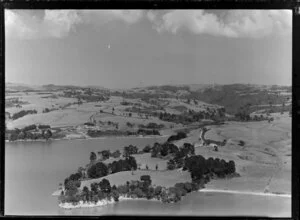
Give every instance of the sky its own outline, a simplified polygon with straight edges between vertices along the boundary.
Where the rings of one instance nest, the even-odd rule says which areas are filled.
[[[237,83],[291,85],[292,65],[292,12],[288,10],[9,10],[5,9],[5,81],[35,85],[51,84],[66,85],[79,85],[83,86],[94,85],[109,88],[128,88],[140,86],[172,84],[226,84]]]

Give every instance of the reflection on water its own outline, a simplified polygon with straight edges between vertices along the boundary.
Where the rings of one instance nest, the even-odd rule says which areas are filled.
[[[105,149],[115,150],[120,147],[134,143],[138,146],[142,147],[155,142],[163,142],[166,138],[111,138],[107,139],[42,142],[20,143],[7,143],[5,155],[5,214],[16,215],[113,215],[214,215],[249,215],[272,216],[291,216],[291,198],[242,195],[223,193],[207,193],[199,192],[190,194],[183,198],[181,202],[174,204],[163,204],[159,202],[151,201],[124,201],[103,207],[87,208],[70,210],[60,209],[57,203],[57,197],[51,196],[54,190],[56,190],[59,183],[64,181],[67,176],[76,171],[79,166],[84,166],[89,160],[89,155],[91,151],[99,151]]]

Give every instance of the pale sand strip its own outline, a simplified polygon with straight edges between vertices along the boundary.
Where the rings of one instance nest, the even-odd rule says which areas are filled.
[[[269,193],[257,192],[245,191],[229,190],[213,189],[202,189],[198,191],[200,192],[204,192],[221,193],[226,193],[237,194],[250,195],[267,196],[284,197],[291,198],[291,195],[289,194],[283,194]]]
[[[89,208],[103,206],[110,204],[112,204],[117,203],[112,199],[113,200],[104,199],[97,202],[98,203],[90,202],[85,202],[81,201],[76,205],[71,204],[73,203],[61,203],[60,202],[59,207],[66,209],[84,208]],[[154,201],[158,201],[160,200],[154,199],[148,200],[145,198],[133,198],[122,196],[120,196],[119,199],[119,201],[132,200],[137,200]]]

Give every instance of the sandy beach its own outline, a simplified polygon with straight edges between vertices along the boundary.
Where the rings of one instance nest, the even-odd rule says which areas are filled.
[[[90,208],[102,206],[106,206],[107,205],[116,203],[113,199],[109,200],[108,199],[104,199],[97,202],[98,203],[90,202],[85,202],[81,201],[77,204],[75,205],[71,203],[61,203],[60,202],[59,207],[66,209],[86,208]],[[124,196],[120,196],[119,198],[119,202],[123,201],[134,200],[151,201],[155,201],[159,202],[159,200],[155,199],[148,200],[145,198],[133,198]]]

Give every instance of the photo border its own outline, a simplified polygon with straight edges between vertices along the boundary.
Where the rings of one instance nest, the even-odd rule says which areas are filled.
[[[1,98],[0,102],[1,114],[1,126],[0,130],[1,137],[0,154],[1,158],[0,167],[0,215],[7,217],[12,217],[35,218],[34,216],[21,216],[5,215],[4,211],[5,203],[4,205],[5,159],[5,69],[5,30],[4,17],[5,9],[94,9],[176,9],[289,9],[293,11],[292,22],[292,103],[292,217],[287,219],[299,219],[299,194],[300,178],[298,162],[300,155],[300,145],[298,136],[300,133],[300,126],[299,122],[300,114],[299,108],[300,104],[299,94],[300,96],[300,31],[300,2],[284,0],[280,1],[263,0],[251,1],[247,0],[225,1],[218,0],[214,1],[178,0],[174,1],[150,0],[102,0],[86,1],[82,0],[74,1],[55,1],[21,0],[11,1],[5,0],[0,3],[0,64]],[[249,219],[264,219],[264,217],[236,216],[212,217],[214,216],[194,216],[198,219],[210,219],[219,218],[238,219],[242,218]],[[93,216],[47,216],[47,218],[87,218],[98,218]],[[144,216],[118,216],[118,218],[140,218],[151,219],[161,217],[159,216],[154,217]],[[173,218],[178,216],[169,217],[163,216],[163,218]],[[106,218],[112,216],[101,216],[101,218]],[[179,217],[186,218],[184,215]]]

